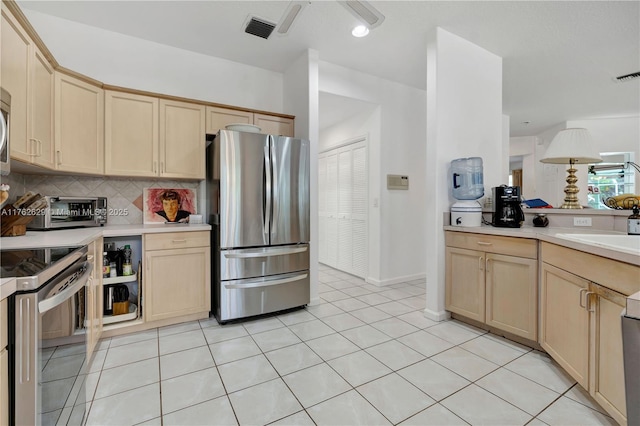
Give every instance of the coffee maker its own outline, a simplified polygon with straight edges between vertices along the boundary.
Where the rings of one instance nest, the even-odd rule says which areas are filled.
[[[501,186],[492,188],[493,204],[492,221],[492,225],[496,227],[500,227],[519,228],[524,221],[524,213],[520,204],[520,186],[507,186],[503,185]]]

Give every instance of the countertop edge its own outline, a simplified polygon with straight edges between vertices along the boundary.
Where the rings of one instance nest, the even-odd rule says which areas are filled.
[[[179,232],[211,231],[211,225],[207,224],[147,225],[137,224],[139,225],[114,225],[102,227],[44,231],[28,231],[25,236],[9,237],[0,237],[0,245],[3,250],[60,247],[69,246],[81,246],[86,245],[98,238],[107,237],[134,236],[148,234]],[[11,296],[16,290],[16,278],[1,278],[0,283],[0,300]]]
[[[600,246],[557,237],[556,234],[576,233],[575,228],[536,228],[532,227],[512,228],[498,228],[491,226],[469,227],[463,227],[446,225],[442,228],[446,231],[463,232],[481,234],[534,239],[558,245],[587,253],[638,266],[640,266],[640,255],[637,255]],[[580,233],[627,235],[624,233],[611,231],[597,230],[580,230]]]
[[[45,248],[66,246],[85,245],[90,243],[97,238],[104,237],[134,236],[155,233],[182,232],[210,231],[212,226],[208,224],[144,225],[108,225],[104,227],[86,228],[81,228],[62,230],[40,231],[28,231],[25,236],[11,237],[0,237],[0,244],[3,250],[34,248]]]

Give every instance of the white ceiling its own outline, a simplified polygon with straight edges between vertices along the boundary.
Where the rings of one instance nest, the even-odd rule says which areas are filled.
[[[640,111],[640,79],[624,83],[613,82],[615,76],[640,71],[640,1],[374,1],[370,2],[385,16],[385,21],[365,38],[357,39],[349,34],[357,19],[335,1],[312,1],[298,17],[288,35],[282,37],[274,32],[267,41],[244,33],[244,25],[249,14],[277,23],[288,5],[287,1],[41,1],[19,0],[19,6],[82,23],[180,48],[280,72],[284,70],[308,48],[316,49],[323,60],[423,89],[426,85],[426,35],[437,26],[465,38],[503,58],[503,113],[511,116],[511,136],[534,135],[560,122],[575,119],[638,115]],[[346,107],[350,114],[359,106],[357,102]],[[321,107],[321,120],[325,125],[327,110]]]

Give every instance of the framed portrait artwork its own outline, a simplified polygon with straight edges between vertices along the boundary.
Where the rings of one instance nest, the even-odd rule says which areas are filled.
[[[143,206],[144,224],[165,223],[169,224],[189,222],[189,215],[197,213],[196,206],[197,205],[195,191],[191,189],[155,188],[143,188]]]

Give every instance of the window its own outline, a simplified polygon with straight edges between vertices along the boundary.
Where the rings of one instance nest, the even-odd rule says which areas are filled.
[[[601,153],[603,162],[595,164],[590,164],[589,166],[595,166],[596,170],[588,173],[588,206],[595,209],[607,209],[604,203],[607,198],[623,194],[633,194],[635,191],[635,169],[626,163],[633,161],[633,153]],[[606,170],[597,170],[601,168]]]

